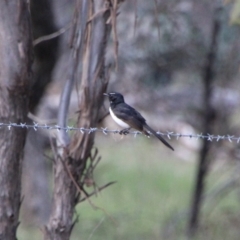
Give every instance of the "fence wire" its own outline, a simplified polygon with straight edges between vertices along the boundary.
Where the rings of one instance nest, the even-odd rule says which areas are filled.
[[[95,132],[99,132],[104,134],[107,135],[111,133],[112,134],[118,134],[122,131],[118,130],[112,130],[105,128],[95,128],[97,127],[85,128],[81,127],[79,128],[70,126],[62,127],[58,125],[53,125],[41,124],[34,122],[32,123],[34,124],[19,123],[21,124],[13,123],[0,123],[0,128],[8,128],[9,131],[13,128],[20,128],[33,129],[36,131],[40,130],[38,129],[51,130],[64,131],[68,132],[73,131],[78,131],[82,133],[85,133],[90,134]],[[215,135],[207,133],[208,134],[195,134],[177,133],[169,131],[165,132],[163,132],[158,131],[155,133],[162,135],[162,136],[166,136],[170,139],[173,138],[179,139],[179,138],[202,139],[206,139],[209,141],[215,141],[226,140],[230,142],[235,142],[239,143],[240,141],[240,137],[239,137],[232,135]],[[129,131],[128,134],[132,134],[136,136],[143,133],[136,131]]]

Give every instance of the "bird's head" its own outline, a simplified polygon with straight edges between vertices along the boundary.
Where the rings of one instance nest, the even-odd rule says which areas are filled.
[[[110,103],[116,104],[124,102],[124,98],[122,94],[115,92],[112,92],[108,93],[104,93],[105,96],[108,96]]]

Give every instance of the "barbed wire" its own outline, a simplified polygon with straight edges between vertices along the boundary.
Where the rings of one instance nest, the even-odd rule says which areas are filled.
[[[34,122],[33,123],[33,124],[20,123],[20,124],[9,122],[11,123],[0,123],[0,128],[6,127],[9,131],[13,128],[20,128],[33,129],[36,131],[40,129],[49,130],[65,131],[67,132],[74,131],[78,131],[82,133],[87,133],[89,134],[95,132],[100,132],[106,135],[110,133],[116,134],[120,134],[122,130],[112,130],[105,128],[98,128],[94,127],[88,128],[79,127],[81,128],[69,126],[63,127],[62,127],[58,125],[53,125],[41,124]],[[170,140],[172,137],[177,139],[185,137],[188,138],[202,139],[206,139],[209,141],[214,141],[227,140],[230,142],[235,142],[239,143],[240,141],[240,137],[237,137],[233,135],[215,135],[207,133],[208,134],[186,134],[171,132],[172,131],[163,132],[157,131],[156,133],[163,136],[167,136]],[[126,134],[132,134],[136,136],[143,133],[136,131],[130,131]]]

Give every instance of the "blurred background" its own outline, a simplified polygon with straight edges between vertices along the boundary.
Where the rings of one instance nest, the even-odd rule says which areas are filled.
[[[110,80],[108,91],[116,91],[123,94],[127,103],[137,108],[156,131],[189,134],[206,134],[240,136],[240,25],[240,1],[174,0],[128,0],[121,3],[117,18],[118,56],[118,68],[116,66],[114,38],[109,39],[106,55],[106,63],[110,68],[109,74]],[[237,141],[222,140],[205,143],[200,139],[191,138],[169,139],[170,144],[175,148],[174,152],[164,148],[158,140],[140,135],[119,136],[114,134],[97,133],[95,144],[102,158],[95,174],[95,181],[99,186],[111,181],[118,182],[91,198],[93,205],[87,201],[78,205],[75,216],[78,220],[73,231],[72,239],[186,239],[186,233],[198,228],[196,239],[240,239],[240,209],[239,172],[240,149]],[[76,1],[68,0],[31,0],[31,9],[35,50],[34,81],[32,88],[30,118],[36,121],[52,124],[56,123],[60,94],[67,78],[70,49],[69,44],[71,32],[70,28]],[[23,204],[21,212],[21,224],[18,231],[18,239],[42,239],[41,229],[48,219],[51,207],[52,170],[50,157],[49,137],[55,136],[53,131],[29,131],[25,152],[23,175]],[[69,114],[69,125],[73,125],[78,108],[77,85],[72,94],[71,110]],[[119,129],[108,115],[96,126],[112,129]],[[106,99],[102,112],[107,113],[109,104]],[[46,42],[40,37],[54,33]]]

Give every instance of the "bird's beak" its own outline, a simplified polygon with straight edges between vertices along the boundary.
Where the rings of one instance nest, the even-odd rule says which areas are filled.
[[[106,93],[103,93],[103,95],[108,96],[110,96]]]

